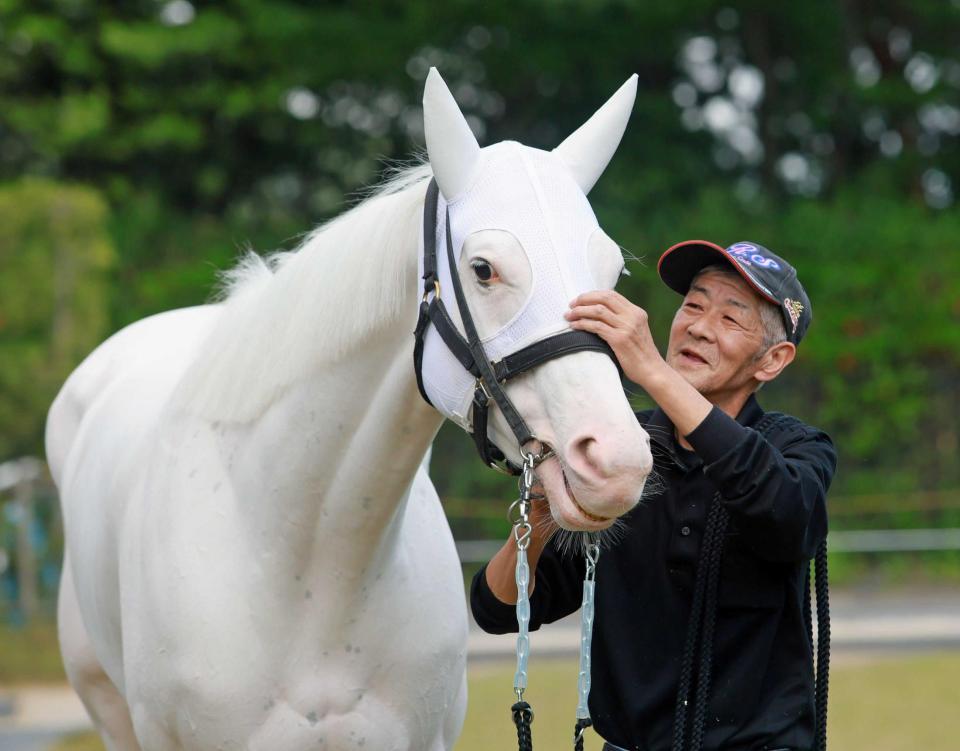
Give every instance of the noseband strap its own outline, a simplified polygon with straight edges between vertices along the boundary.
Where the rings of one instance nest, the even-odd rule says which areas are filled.
[[[612,350],[600,337],[589,332],[571,330],[545,338],[493,362],[486,355],[467,303],[457,269],[451,234],[449,207],[446,211],[445,232],[446,252],[454,294],[466,336],[461,335],[442,300],[437,267],[436,224],[439,190],[436,181],[432,179],[427,190],[424,211],[423,295],[415,332],[414,364],[419,392],[425,401],[432,405],[423,382],[422,364],[426,334],[431,322],[446,346],[462,366],[476,378],[472,408],[473,438],[482,459],[488,466],[517,475],[521,469],[505,459],[504,453],[490,441],[487,433],[488,409],[491,399],[499,407],[515,436],[521,449],[536,438],[507,395],[503,387],[505,382],[551,359],[575,352],[589,350],[605,353],[617,362]]]

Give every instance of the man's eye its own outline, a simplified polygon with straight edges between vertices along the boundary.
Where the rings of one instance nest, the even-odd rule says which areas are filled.
[[[484,260],[480,259],[471,262],[471,266],[477,278],[481,282],[486,283],[492,281],[495,276],[494,270],[490,264]]]

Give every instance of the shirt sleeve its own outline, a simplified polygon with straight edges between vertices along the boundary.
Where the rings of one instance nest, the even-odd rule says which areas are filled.
[[[574,612],[580,607],[585,564],[582,556],[559,552],[555,544],[556,535],[545,548],[538,561],[534,577],[534,588],[530,598],[531,613],[530,630],[535,632],[543,623],[551,623]],[[514,633],[518,630],[515,604],[508,604],[499,600],[490,589],[486,579],[486,565],[474,577],[471,584],[470,599],[471,610],[478,625],[486,632],[495,634]]]
[[[827,533],[826,497],[837,463],[837,456],[830,438],[823,432],[797,421],[778,433],[775,446],[756,430],[742,426],[715,406],[701,424],[686,438],[704,462],[704,472],[714,482],[744,542],[760,556],[771,561],[798,561],[813,558],[820,543]]]

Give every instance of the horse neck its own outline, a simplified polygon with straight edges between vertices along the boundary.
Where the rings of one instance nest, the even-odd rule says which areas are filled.
[[[250,529],[264,549],[282,568],[303,571],[313,566],[325,567],[332,558],[339,568],[347,564],[359,571],[395,537],[405,498],[421,462],[443,418],[420,398],[416,386],[412,353],[417,298],[414,294],[404,308],[412,313],[358,342],[351,353],[290,387],[252,427],[244,442],[248,456],[236,465],[250,468],[247,477],[236,478],[238,488],[259,488],[244,505]],[[272,468],[265,479],[262,467]]]

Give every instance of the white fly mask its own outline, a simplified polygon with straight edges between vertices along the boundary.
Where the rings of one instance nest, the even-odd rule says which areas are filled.
[[[453,253],[459,259],[467,236],[482,230],[500,230],[511,234],[522,247],[531,271],[533,283],[519,310],[505,326],[480,338],[489,360],[497,361],[532,343],[570,328],[562,315],[574,297],[599,286],[587,263],[587,249],[591,235],[600,228],[586,197],[568,169],[556,155],[512,142],[504,142],[482,149],[477,172],[470,186],[452,202],[445,201],[442,191],[438,202],[436,248],[445,248],[446,212],[449,207]],[[445,416],[471,431],[470,411],[476,380],[456,359],[434,328],[430,330],[425,341],[423,379],[430,400]],[[438,252],[438,273],[442,290],[453,291],[451,273],[445,252]]]
[[[483,230],[497,230],[508,233],[519,243],[530,267],[532,285],[516,313],[495,331],[479,332],[488,360],[498,361],[532,343],[570,329],[563,315],[573,297],[602,285],[589,266],[588,247],[594,234],[602,233],[586,195],[604,169],[620,141],[636,95],[636,76],[632,77],[592,118],[551,153],[508,141],[481,149],[435,68],[428,77],[424,99],[425,128],[431,164],[440,189],[436,217],[437,276],[451,316],[463,330],[452,293],[452,280],[446,250],[446,216],[449,209],[453,256],[459,262],[467,237]],[[457,360],[433,326],[426,332],[422,371],[423,387],[431,403],[445,416],[469,431],[473,429],[471,411],[477,379]],[[423,250],[421,238],[420,269],[423,273]]]

